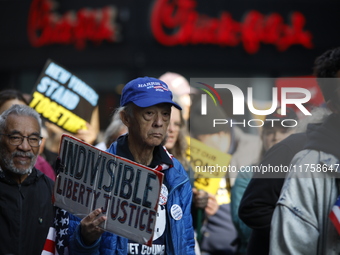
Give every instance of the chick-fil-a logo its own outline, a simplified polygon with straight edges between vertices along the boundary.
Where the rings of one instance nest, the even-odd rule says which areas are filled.
[[[290,16],[289,24],[285,24],[284,19],[279,13],[273,13],[265,15],[255,10],[245,13],[243,20],[240,22],[235,21],[230,13],[225,11],[217,18],[198,13],[195,9],[197,5],[196,0],[157,0],[153,6],[151,20],[151,26],[152,32],[156,40],[163,45],[168,46],[206,44],[213,44],[221,46],[235,46],[242,44],[246,52],[253,54],[259,51],[261,43],[275,45],[279,51],[284,51],[293,45],[300,45],[308,49],[313,47],[311,32],[304,30],[306,19],[304,15],[300,12],[292,12]]]
[[[92,10],[88,8],[83,8],[76,12],[72,11],[68,11],[62,15],[55,12],[57,3],[52,0],[33,0],[30,7],[28,19],[28,37],[32,46],[37,47],[53,44],[74,44],[76,48],[80,50],[85,48],[86,44],[86,41],[91,41],[95,44],[99,44],[105,40],[109,42],[115,42],[119,40],[119,31],[116,23],[117,9],[111,6],[107,6],[100,9]]]

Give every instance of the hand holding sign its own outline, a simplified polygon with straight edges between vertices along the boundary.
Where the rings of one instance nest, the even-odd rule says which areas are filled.
[[[219,204],[215,195],[209,194],[207,195],[209,195],[208,200],[208,201],[207,205],[205,209],[205,214],[206,212],[207,216],[211,216],[215,214],[218,210],[219,208]]]
[[[61,166],[55,185],[54,195],[55,199],[55,205],[64,209],[83,219],[82,224],[85,228],[83,233],[89,235],[86,242],[92,242],[99,238],[101,231],[97,229],[99,225],[106,230],[125,237],[140,243],[145,243],[151,246],[156,219],[159,198],[163,180],[163,173],[154,170],[134,162],[111,154],[100,150],[77,139],[67,135],[63,135],[60,150]],[[106,214],[107,219],[103,216],[98,217],[100,211],[104,214]]]
[[[106,216],[100,216],[101,212],[103,211],[99,208],[98,208],[82,219],[80,224],[81,226],[81,232],[82,238],[85,244],[89,246],[89,245],[93,244],[96,240],[98,240],[104,231],[103,229],[99,227],[107,218]]]
[[[206,191],[202,190],[198,190],[195,188],[192,189],[193,193],[193,201],[196,208],[204,209],[207,206],[209,195]]]

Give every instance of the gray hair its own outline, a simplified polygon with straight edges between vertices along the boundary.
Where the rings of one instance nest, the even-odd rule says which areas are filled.
[[[6,121],[9,115],[25,116],[29,116],[34,118],[38,121],[39,125],[39,131],[40,131],[42,124],[42,122],[40,116],[35,110],[30,107],[26,105],[17,105],[15,104],[5,111],[0,115],[0,131],[3,133],[6,127]]]
[[[112,120],[110,124],[105,131],[104,136],[104,141],[107,147],[109,147],[110,144],[118,138],[118,135],[124,127],[126,127],[120,118],[120,112],[126,107],[119,107],[115,112],[112,118]]]
[[[133,112],[134,104],[131,102],[129,103],[125,106],[118,107],[115,112],[114,115],[117,114],[119,117],[120,113],[121,112],[125,112],[129,117],[133,117]]]

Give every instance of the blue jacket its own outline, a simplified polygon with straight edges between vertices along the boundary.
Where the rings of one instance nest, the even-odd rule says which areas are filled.
[[[166,206],[167,214],[167,229],[170,231],[166,231],[166,254],[171,255],[195,255],[194,247],[195,243],[194,238],[194,233],[191,214],[192,194],[192,190],[187,173],[177,159],[173,158],[173,167],[163,170],[164,176],[164,182],[167,187],[169,192]],[[127,254],[128,243],[128,239],[116,235],[108,232],[105,232],[98,241],[91,246],[85,246],[82,241],[80,235],[80,230],[79,225],[80,219],[70,214],[69,232],[70,238],[70,254],[91,254],[110,255]],[[172,205],[178,204],[182,208],[183,216],[179,221],[172,218],[170,210]],[[114,143],[107,151],[112,154],[116,154],[116,143]]]

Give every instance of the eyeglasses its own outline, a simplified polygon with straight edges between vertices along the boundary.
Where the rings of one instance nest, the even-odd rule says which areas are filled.
[[[14,146],[18,146],[22,144],[24,139],[25,138],[26,138],[28,142],[31,147],[38,147],[40,146],[42,141],[42,137],[40,137],[36,135],[24,136],[16,134],[17,135],[5,134],[0,134],[1,135],[7,136],[9,139],[9,143]]]

